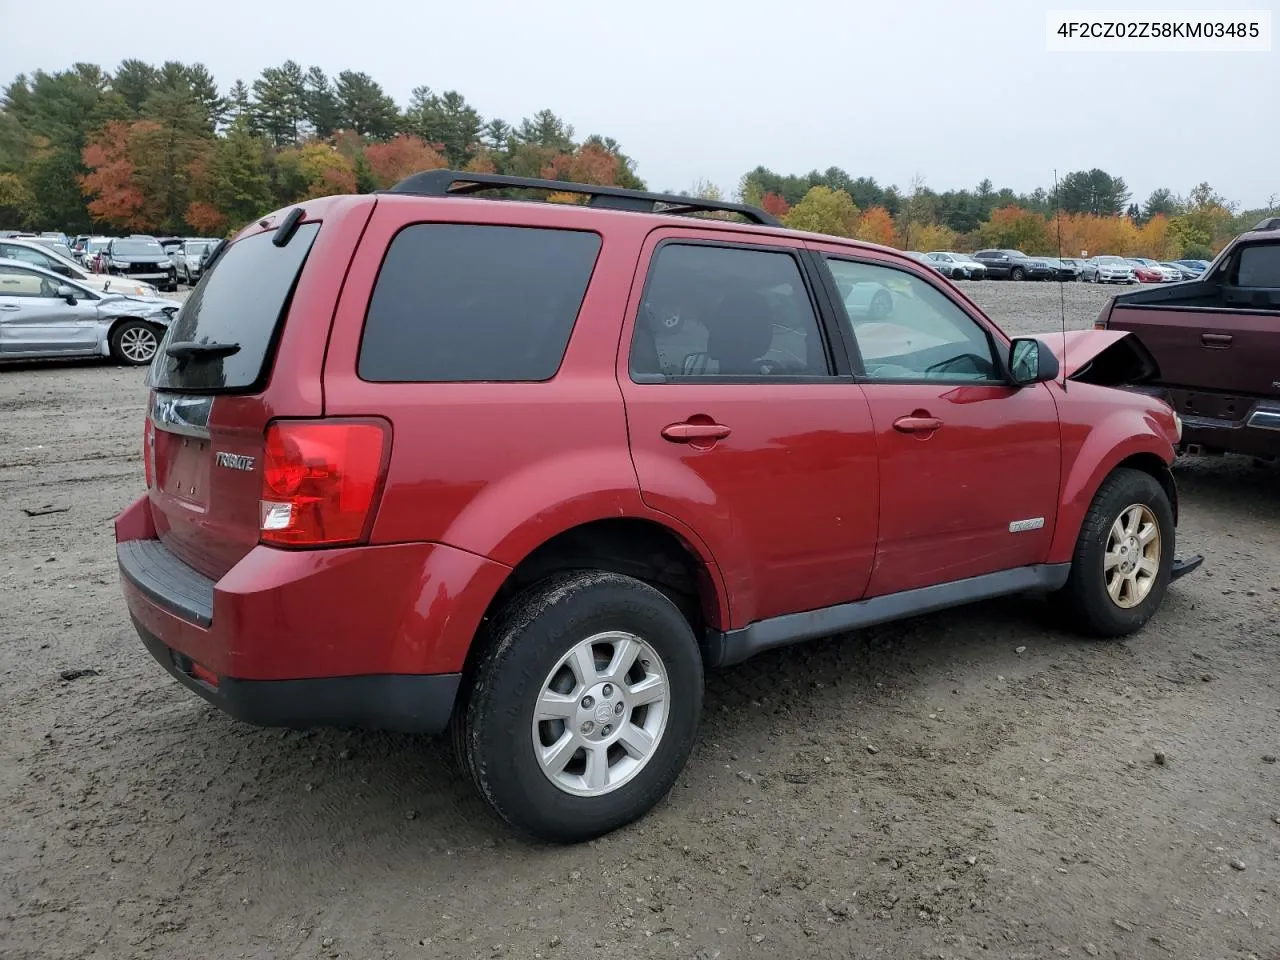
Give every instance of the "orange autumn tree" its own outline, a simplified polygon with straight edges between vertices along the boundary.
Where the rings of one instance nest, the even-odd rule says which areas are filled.
[[[1091,214],[1064,214],[1061,218],[1061,248],[1064,256],[1077,257],[1087,250],[1087,256],[1107,255],[1126,256],[1135,254],[1137,245],[1137,228],[1129,218],[1124,216],[1102,216]],[[1048,223],[1049,238],[1056,252],[1058,242],[1059,220],[1055,218]]]
[[[780,218],[784,217],[790,211],[790,206],[787,202],[784,197],[777,193],[767,192],[762,197],[759,204],[761,209],[774,216]]]
[[[1159,213],[1137,230],[1136,243],[1136,252],[1140,255],[1159,260],[1169,260],[1181,256],[1182,244],[1176,234],[1171,231],[1169,218]]]
[[[80,177],[81,188],[89,198],[88,209],[94,220],[125,229],[146,229],[151,226],[143,213],[145,198],[135,181],[136,167],[132,159],[131,140],[135,127],[146,125],[159,131],[159,125],[142,121],[132,125],[117,120],[109,123],[83,148],[82,159],[89,172]]]
[[[601,145],[588,141],[572,152],[555,155],[542,169],[541,176],[546,179],[607,186],[617,185],[618,158]]]
[[[897,243],[898,239],[893,219],[888,210],[880,206],[874,206],[867,209],[862,215],[858,223],[855,235],[857,239],[887,246],[892,246]]]
[[[387,188],[406,177],[418,172],[447,167],[447,161],[443,155],[419,137],[401,134],[386,142],[371,144],[364,149],[364,158],[380,188]]]
[[[1015,249],[1030,254],[1044,254],[1056,249],[1056,241],[1051,241],[1048,221],[1042,215],[1015,205],[1008,205],[992,211],[990,218],[979,227],[979,235],[984,246],[1003,249]]]

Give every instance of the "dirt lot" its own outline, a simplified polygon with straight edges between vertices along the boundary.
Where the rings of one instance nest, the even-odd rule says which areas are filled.
[[[661,958],[1280,958],[1280,518],[1280,471],[1230,459],[1181,463],[1184,549],[1207,554],[1204,570],[1176,584],[1156,621],[1130,642],[1094,645],[1057,630],[1035,601],[997,602],[774,653],[711,677],[702,740],[673,796],[639,825],[571,850],[528,845],[489,816],[438,744],[423,739],[343,732],[285,733],[235,724],[178,687],[146,656],[129,627],[116,580],[110,520],[141,488],[142,374],[95,363],[0,369],[0,953],[6,960],[104,957]],[[1012,332],[1054,329],[1059,321],[1057,286],[984,282],[964,287]],[[1107,291],[1079,284],[1065,290],[1071,326],[1091,323]]]

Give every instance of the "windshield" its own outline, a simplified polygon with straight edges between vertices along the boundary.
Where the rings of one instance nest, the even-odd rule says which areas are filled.
[[[163,251],[158,242],[128,239],[116,241],[112,248],[113,254],[121,256],[163,256]]]
[[[211,244],[207,241],[202,241],[198,242],[188,242],[185,246],[185,252],[189,255],[201,255]]]
[[[1109,264],[1116,263],[1125,263],[1126,261],[1119,257],[1113,256],[1100,256],[1096,258],[1096,262]]]

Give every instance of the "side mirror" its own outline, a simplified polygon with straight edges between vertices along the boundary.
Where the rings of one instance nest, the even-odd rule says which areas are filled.
[[[58,297],[63,299],[69,304],[74,305],[77,301],[77,291],[72,287],[68,285],[62,285],[57,288],[56,293]]]
[[[1058,359],[1046,342],[1034,337],[1014,339],[1011,344],[1009,358],[1009,367],[1013,383],[1019,386],[1051,381],[1057,378],[1060,370]]]
[[[59,262],[52,265],[51,268],[53,271],[62,275],[70,277],[72,274],[71,268],[63,263]]]

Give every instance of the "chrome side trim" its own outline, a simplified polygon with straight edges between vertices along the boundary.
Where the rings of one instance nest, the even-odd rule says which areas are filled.
[[[1271,430],[1280,430],[1280,410],[1272,409],[1256,409],[1247,420],[1247,425],[1255,428]]]

